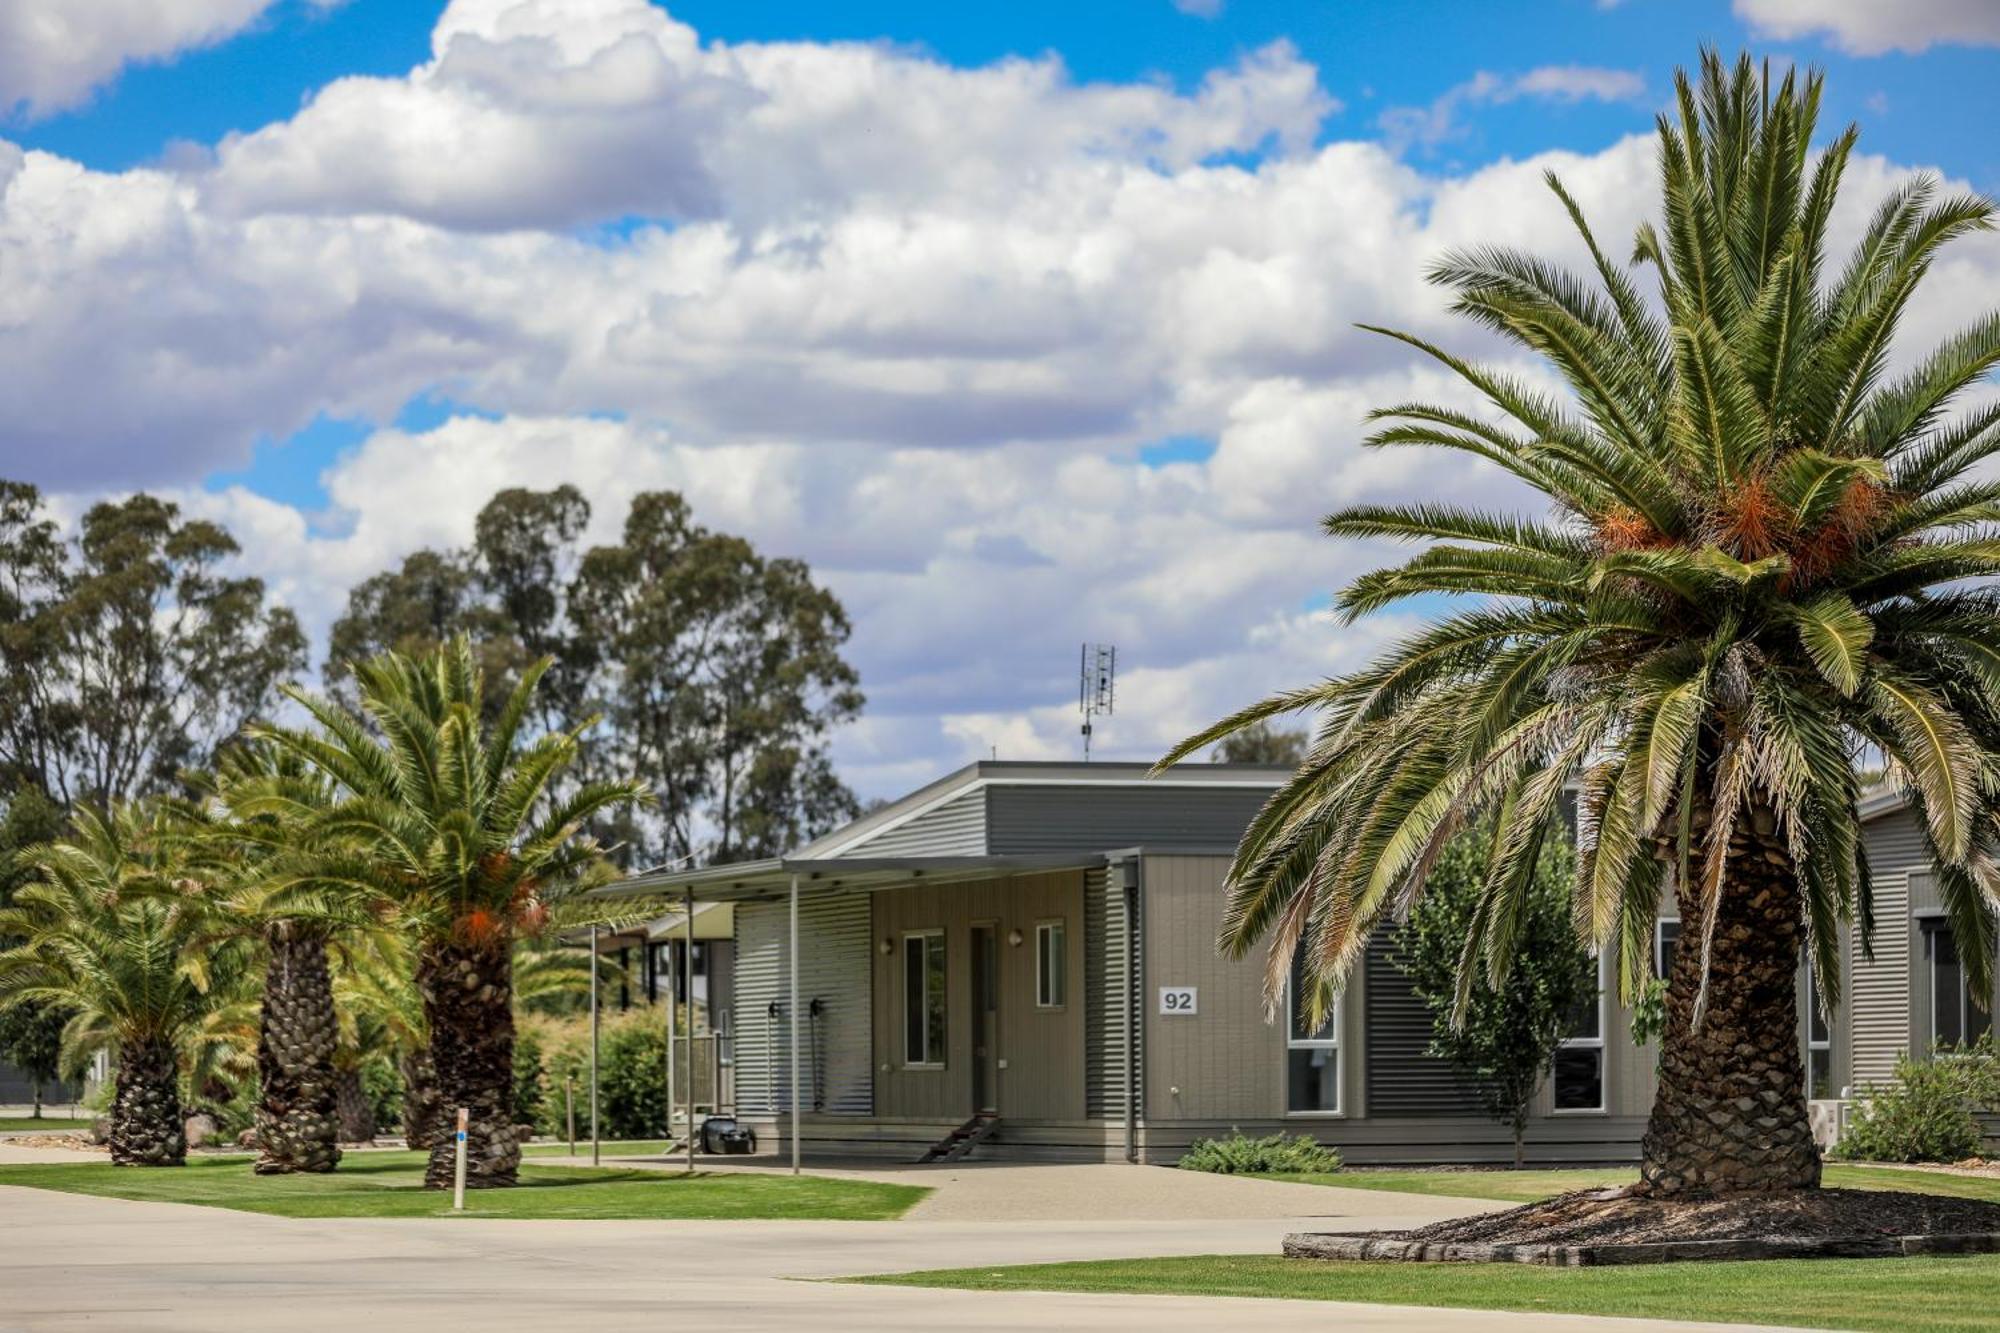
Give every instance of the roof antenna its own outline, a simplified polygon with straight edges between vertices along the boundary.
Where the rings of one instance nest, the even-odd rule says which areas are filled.
[[[1079,708],[1082,715],[1083,762],[1089,762],[1094,717],[1113,715],[1115,699],[1115,645],[1084,643],[1081,648]]]

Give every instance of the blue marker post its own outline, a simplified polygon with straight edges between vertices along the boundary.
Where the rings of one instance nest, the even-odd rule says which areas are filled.
[[[467,1108],[460,1107],[457,1112],[455,1144],[454,1193],[454,1211],[463,1211],[465,1190],[468,1116]]]

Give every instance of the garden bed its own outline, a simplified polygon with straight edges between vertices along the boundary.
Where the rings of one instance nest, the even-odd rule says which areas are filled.
[[[1941,1195],[1880,1190],[1824,1189],[1718,1199],[1651,1199],[1616,1190],[1580,1191],[1498,1212],[1448,1220],[1407,1232],[1301,1233],[1286,1237],[1283,1253],[1294,1258],[1390,1260],[1451,1263],[1484,1262],[1587,1266],[1725,1259],[1886,1257],[2000,1252],[2000,1204]]]

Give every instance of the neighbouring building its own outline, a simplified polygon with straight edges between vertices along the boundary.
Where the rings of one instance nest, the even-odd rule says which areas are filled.
[[[606,946],[651,948],[643,985],[695,1000],[699,1038],[676,1066],[703,1106],[729,1106],[770,1144],[789,1134],[793,1024],[797,1024],[802,1141],[808,1154],[919,1156],[935,1151],[1026,1159],[1173,1162],[1196,1137],[1306,1131],[1358,1163],[1490,1162],[1511,1158],[1511,1131],[1485,1116],[1449,1065],[1426,1054],[1432,1019],[1378,938],[1346,987],[1335,1018],[1313,1034],[1264,1006],[1263,956],[1227,961],[1216,950],[1224,874],[1239,835],[1288,770],[1261,766],[1188,763],[1154,779],[1141,764],[979,762],[890,803],[781,859],[629,878],[614,892],[681,897],[693,906],[694,946],[684,909]],[[1983,1031],[1987,1010],[1967,1001],[1908,810],[1879,797],[1864,809],[1879,920],[1873,960],[1852,959],[1847,997],[1828,1021],[1810,1010],[1811,979],[1801,970],[1802,1043],[1817,1100],[1888,1077],[1897,1053]],[[1655,1052],[1631,1041],[1629,1014],[1603,989],[1557,1056],[1527,1131],[1530,1159],[1541,1163],[1633,1161],[1653,1096]],[[1668,899],[1655,941],[1661,971],[1679,936]],[[791,1011],[792,886],[797,885],[798,1013]]]

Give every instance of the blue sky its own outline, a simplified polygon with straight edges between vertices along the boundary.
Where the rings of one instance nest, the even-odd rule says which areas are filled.
[[[1820,65],[1831,75],[1828,122],[1863,121],[1869,147],[1901,160],[1930,160],[1990,191],[2000,186],[2000,140],[1990,131],[2000,100],[1989,51],[1949,46],[1858,59],[1810,37],[1786,41],[1758,38],[1724,0],[1630,0],[1610,8],[1591,0],[1497,3],[1487,0],[1228,1],[1214,19],[1182,12],[1163,0],[1023,1],[1002,5],[945,5],[849,0],[837,5],[751,0],[686,0],[666,8],[709,38],[731,41],[863,41],[905,44],[963,66],[1054,51],[1079,80],[1129,81],[1162,76],[1186,88],[1244,51],[1284,38],[1319,68],[1325,85],[1346,107],[1326,128],[1339,138],[1370,134],[1382,108],[1429,103],[1476,73],[1572,63],[1643,71],[1652,95],[1665,97],[1668,60],[1683,60],[1702,42]],[[284,0],[261,21],[229,41],[164,63],[132,67],[86,107],[11,130],[7,137],[109,170],[153,161],[177,139],[202,144],[288,116],[322,85],[348,74],[401,74],[429,57],[431,27],[444,5],[427,0],[349,0],[328,12],[294,0]],[[1564,107],[1524,101],[1484,108],[1463,136],[1436,150],[1451,163],[1471,164],[1548,147],[1594,148],[1650,123],[1651,105],[1585,103]]]
[[[72,0],[9,0],[1,10],[0,235],[0,465],[76,505],[135,486],[158,489],[232,528],[252,568],[321,636],[354,584],[420,546],[464,542],[479,504],[501,485],[579,484],[608,535],[636,490],[675,487],[706,521],[808,562],[848,605],[870,710],[836,754],[863,794],[889,794],[973,755],[1052,756],[1072,751],[1075,643],[1114,639],[1129,680],[1100,752],[1139,758],[1260,693],[1355,664],[1397,624],[1331,625],[1330,593],[1372,556],[1316,535],[1326,510],[1360,500],[1509,498],[1464,462],[1363,450],[1368,408],[1438,390],[1414,358],[1354,330],[1378,322],[1477,349],[1417,276],[1446,247],[1491,242],[1562,254],[1563,230],[1538,176],[1556,165],[1613,242],[1644,214],[1653,189],[1647,134],[1673,75],[1705,43],[1828,71],[1823,131],[1858,119],[1870,158],[1853,172],[1852,210],[1917,168],[2000,193],[2000,7],[1980,0],[1433,0],[1106,0],[975,5],[608,0],[270,0],[246,26],[246,0],[161,0],[180,29],[114,26],[51,47]],[[2000,237],[1969,244],[1911,327],[1929,339],[2000,304]]]

